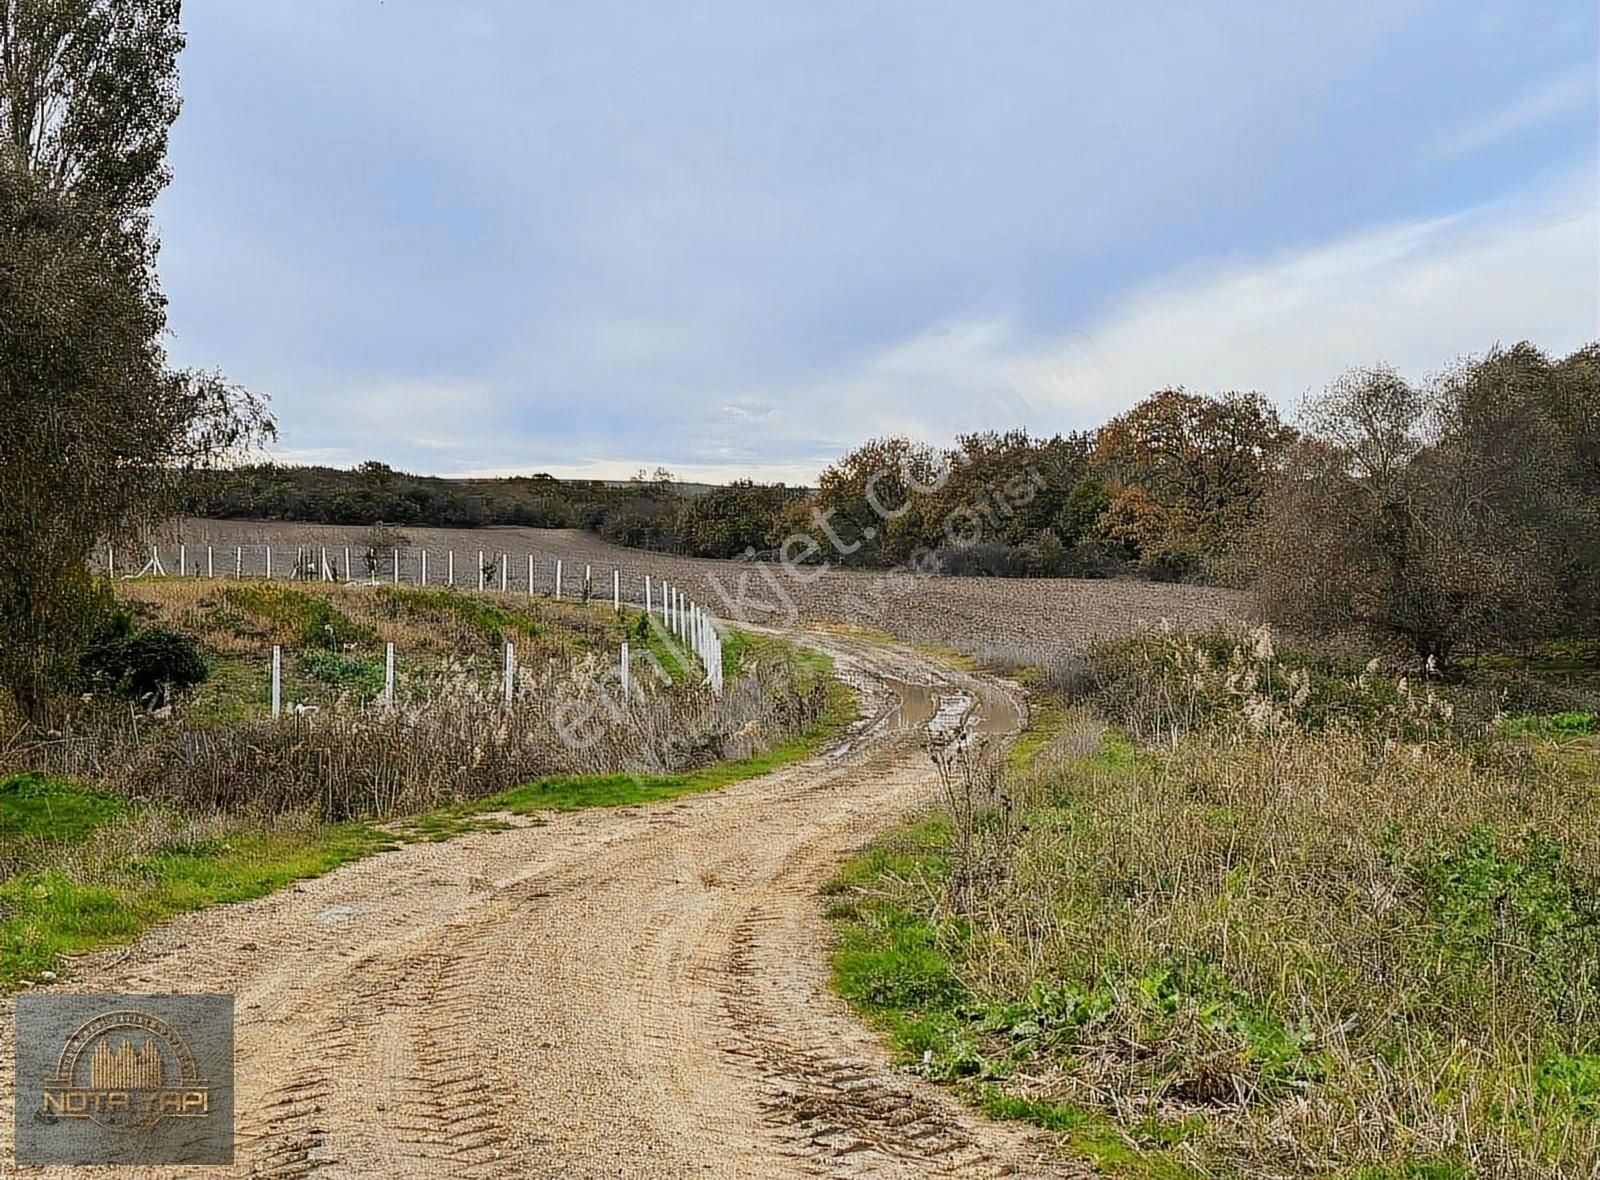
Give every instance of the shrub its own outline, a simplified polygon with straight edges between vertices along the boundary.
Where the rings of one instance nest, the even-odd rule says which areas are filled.
[[[90,644],[80,661],[80,672],[87,690],[116,692],[130,697],[166,703],[174,693],[181,692],[205,680],[210,672],[198,644],[190,637],[160,626],[134,630],[124,616],[116,615],[107,629]]]

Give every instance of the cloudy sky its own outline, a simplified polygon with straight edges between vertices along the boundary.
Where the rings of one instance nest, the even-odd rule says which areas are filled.
[[[863,437],[894,431],[943,442],[962,430],[1023,425],[1042,433],[1094,425],[1156,388],[1261,389],[1289,408],[1349,366],[1383,360],[1419,376],[1459,355],[1526,338],[1561,353],[1600,335],[1599,19],[1592,0],[1334,0],[1299,3],[1011,2],[488,0],[209,1],[186,4],[185,107],[172,143],[174,182],[157,208],[176,362],[217,368],[272,397],[284,460],[349,464],[373,457],[417,471],[618,476],[662,464],[685,478],[772,477],[802,482]]]

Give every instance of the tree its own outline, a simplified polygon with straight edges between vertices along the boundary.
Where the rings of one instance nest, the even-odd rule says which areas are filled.
[[[1306,440],[1293,450],[1269,497],[1252,545],[1256,592],[1266,613],[1282,622],[1315,632],[1361,631],[1402,643],[1417,655],[1445,664],[1466,648],[1495,647],[1557,635],[1595,633],[1593,578],[1600,565],[1600,470],[1596,466],[1600,394],[1593,347],[1557,365],[1526,344],[1460,363],[1429,384],[1413,385],[1386,367],[1351,371],[1305,407]]]
[[[166,130],[177,113],[176,56],[182,44],[175,3],[152,0],[0,0],[0,308],[0,556],[0,679],[29,719],[43,721],[51,691],[70,684],[99,600],[88,565],[97,542],[122,540],[169,515],[186,473],[232,453],[271,431],[262,402],[214,374],[169,371],[160,341],[166,312],[154,271],[156,243],[148,222],[148,206],[165,181]]]
[[[1258,393],[1233,393],[1212,397],[1171,389],[1157,392],[1104,426],[1097,436],[1093,464],[1111,499],[1099,518],[1106,538],[1130,546],[1148,568],[1184,573],[1225,552],[1250,519],[1293,432],[1283,425],[1271,404]]]

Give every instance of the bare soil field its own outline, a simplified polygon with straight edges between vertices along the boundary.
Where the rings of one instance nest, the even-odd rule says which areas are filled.
[[[582,531],[505,528],[462,530],[407,528],[401,530],[400,578],[415,581],[426,549],[429,584],[445,580],[448,553],[454,550],[456,583],[476,586],[478,553],[506,555],[507,587],[527,591],[528,556],[534,556],[536,593],[553,592],[556,558],[562,559],[564,593],[579,594],[586,565],[592,570],[594,594],[603,599],[611,595],[613,570],[620,571],[623,599],[641,604],[647,575],[657,587],[666,578],[721,618],[778,626],[799,622],[844,624],[878,630],[913,643],[932,644],[972,654],[1024,651],[1045,660],[1063,657],[1096,637],[1119,634],[1167,620],[1186,628],[1204,628],[1243,614],[1240,596],[1217,588],[1118,580],[957,578],[920,576],[911,571],[868,572],[828,570],[799,581],[779,565],[678,557],[614,546]],[[347,545],[358,576],[368,576],[363,557],[374,533],[368,527],[190,519],[163,538],[163,562],[172,570],[179,538],[187,544],[187,563],[192,571],[212,545],[217,572],[231,572],[238,547],[244,547],[244,572],[258,577],[264,570],[264,547],[271,546],[276,577],[292,570],[297,546],[325,546],[340,566]],[[393,578],[393,551],[379,554],[378,579]],[[488,582],[498,586],[498,567]]]
[[[843,856],[938,790],[922,724],[908,724],[891,685],[922,684],[933,698],[987,706],[1003,728],[1019,716],[1005,686],[951,670],[905,648],[827,634],[815,637],[861,694],[864,718],[826,754],[722,791],[649,807],[566,813],[441,843],[412,844],[250,903],[207,910],[169,922],[129,948],[79,961],[70,989],[103,992],[228,991],[237,997],[237,1163],[207,1174],[276,1177],[901,1177],[1073,1176],[1077,1167],[1051,1155],[1046,1136],[972,1115],[953,1097],[887,1066],[875,1039],[828,990],[828,928],[818,890]],[[187,1175],[192,1169],[73,1169],[74,1175]]]

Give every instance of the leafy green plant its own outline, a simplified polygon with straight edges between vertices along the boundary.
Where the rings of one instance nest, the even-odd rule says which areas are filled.
[[[299,664],[301,671],[312,679],[340,689],[356,692],[365,697],[374,697],[382,691],[384,680],[384,669],[377,661],[342,652],[314,651],[301,657]]]
[[[198,643],[188,636],[158,625],[131,631],[119,617],[104,636],[93,641],[80,659],[80,671],[85,687],[91,691],[110,691],[137,698],[149,698],[161,702],[205,680],[209,673],[208,666]]]

